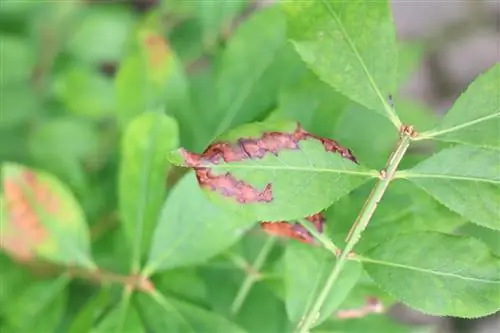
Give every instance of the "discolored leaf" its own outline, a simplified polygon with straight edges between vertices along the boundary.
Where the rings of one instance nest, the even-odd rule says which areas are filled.
[[[220,332],[243,333],[243,330],[217,313],[208,311],[192,304],[169,297],[160,296],[155,299],[140,293],[137,297],[138,308],[146,325],[156,332],[187,332],[191,333],[198,332]]]
[[[465,92],[457,100],[436,129],[422,134],[424,138],[431,138],[451,142],[488,148],[500,149],[500,104],[498,99],[498,95],[500,90],[500,64],[496,64],[495,66],[475,79]]]
[[[200,191],[194,173],[187,173],[175,186],[165,202],[160,217],[158,224],[155,230],[147,264],[145,270],[149,273],[162,269],[170,269],[181,266],[191,265],[203,262],[222,251],[238,240],[241,236],[255,221],[250,218],[244,218],[221,209],[208,200]]]
[[[267,234],[280,237],[289,238],[308,244],[309,243],[315,243],[316,241],[311,233],[303,226],[299,222],[287,221],[279,221],[275,222],[260,222],[260,226]],[[326,220],[321,212],[316,214],[305,217],[305,220],[309,221],[318,232],[321,233],[323,232]]]
[[[322,248],[311,248],[298,243],[293,243],[288,246],[285,253],[285,298],[288,317],[293,323],[298,324],[302,317],[307,314],[310,308],[321,292],[321,289],[332,270],[335,263],[335,259],[331,253]],[[341,274],[335,287],[328,296],[315,323],[317,325],[326,320],[344,300],[357,282],[361,274],[361,265],[357,262],[352,261],[346,264]]]
[[[150,112],[139,116],[130,123],[122,140],[122,158],[120,163],[119,188],[119,202],[121,219],[123,223],[125,232],[133,249],[133,265],[135,269],[139,268],[140,256],[146,253],[149,248],[154,229],[159,217],[161,207],[166,196],[165,178],[170,166],[165,156],[166,152],[178,146],[178,126],[174,119],[159,113]]]
[[[398,127],[400,123],[395,113],[387,103],[387,97],[395,92],[397,77],[397,50],[395,40],[395,33],[388,1],[308,0],[282,1],[288,18],[288,34],[301,57],[318,76],[337,90],[356,102],[387,117]]]
[[[23,166],[11,163],[4,163],[2,168],[3,180],[2,219],[1,247],[11,255],[19,260],[24,261],[38,257],[61,264],[82,266],[93,269],[94,265],[90,256],[90,248],[88,230],[83,213],[70,191],[53,176],[44,172],[30,169]]]
[[[484,244],[472,238],[451,235],[435,232],[416,232],[407,234],[398,235],[387,240],[363,254],[369,259],[364,260],[363,264],[368,273],[381,288],[388,291],[399,300],[420,311],[434,315],[473,318],[490,314],[500,310],[500,304],[498,296],[500,292],[500,259],[494,256]]]
[[[375,175],[373,171],[357,165],[357,161],[351,151],[333,140],[316,136],[303,130],[300,124],[288,122],[268,122],[243,125],[220,137],[199,155],[182,149],[172,152],[169,158],[175,164],[190,167],[195,169],[200,186],[210,199],[228,209],[260,221],[287,221],[299,219],[319,212]]]
[[[401,171],[396,177],[407,179],[423,189],[448,208],[458,213],[473,222],[489,228],[500,229],[500,223],[498,205],[500,201],[500,155],[498,151],[481,149],[468,146],[457,146],[443,150],[409,170]]]

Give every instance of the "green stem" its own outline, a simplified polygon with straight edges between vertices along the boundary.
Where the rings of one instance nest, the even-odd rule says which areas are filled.
[[[236,315],[239,311],[250,291],[253,285],[260,277],[253,272],[259,272],[263,265],[272,248],[276,241],[275,237],[270,236],[266,241],[257,256],[251,268],[253,271],[248,273],[235,298],[231,306],[231,314]]]
[[[346,246],[340,255],[334,267],[314,304],[302,324],[297,328],[297,332],[302,333],[307,333],[312,326],[325,301],[341,272],[349,255],[360,238],[362,233],[367,226],[396,171],[398,166],[409,146],[410,142],[410,135],[403,134],[395,150],[389,159],[385,169],[381,174],[381,178],[377,183],[370,194],[354,225],[353,233],[348,239]]]
[[[335,255],[337,254],[339,249],[335,245],[328,237],[323,234],[320,233],[312,224],[312,223],[304,219],[297,220],[307,231],[311,233],[313,237],[317,240],[327,249]]]

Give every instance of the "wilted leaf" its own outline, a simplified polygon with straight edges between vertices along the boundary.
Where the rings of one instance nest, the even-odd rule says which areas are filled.
[[[210,199],[228,209],[260,221],[268,221],[295,220],[317,213],[330,205],[338,199],[374,176],[374,172],[356,164],[356,159],[350,150],[343,147],[334,140],[318,137],[307,132],[297,123],[287,122],[269,122],[243,125],[218,138],[200,155],[188,152],[183,149],[170,153],[172,163],[195,169],[200,186]]]
[[[500,64],[498,64],[474,80],[465,93],[459,97],[453,106],[448,112],[437,129],[422,134],[424,138],[433,138],[440,140],[488,148],[493,148],[500,149],[500,105],[498,100],[498,96],[500,89]]]
[[[221,209],[208,200],[199,189],[194,173],[187,173],[175,186],[166,200],[154,235],[147,266],[145,270],[150,273],[162,269],[170,269],[181,266],[191,265],[205,261],[225,249],[238,240],[241,236],[255,221],[250,218],[244,218]]]
[[[365,253],[368,258],[363,264],[368,273],[381,288],[387,290],[399,300],[420,311],[434,315],[472,318],[487,315],[500,310],[500,304],[498,296],[500,292],[500,259],[492,255],[488,248],[482,243],[474,239],[461,236],[456,236],[434,232],[417,232],[408,234],[399,235],[389,239]]]
[[[395,34],[389,5],[387,1],[354,1],[324,0],[320,1],[312,0],[282,1],[288,17],[288,34],[301,57],[320,78],[351,99],[387,117],[399,128],[399,120],[387,102],[388,95],[395,93],[397,74],[397,50],[395,40]]]
[[[2,309],[2,321],[5,320],[5,323],[8,328],[5,332],[31,332],[35,331],[42,332],[53,332],[58,326],[62,319],[66,303],[67,294],[65,288],[70,280],[65,276],[61,276],[53,280],[46,280],[32,283],[25,285],[17,292],[17,296],[10,301],[8,305]]]
[[[198,332],[220,332],[243,333],[243,330],[220,315],[189,303],[185,302],[169,297],[161,296],[155,299],[143,294],[137,294],[137,300],[138,308],[144,321],[150,328],[156,332],[187,332],[191,333]]]
[[[83,212],[69,190],[53,176],[44,172],[32,170],[20,165],[9,163],[5,163],[2,168],[3,180],[2,219],[1,247],[5,249],[9,254],[20,260],[29,260],[37,256],[57,263],[81,266],[93,269],[94,265],[90,257],[90,248],[88,231]]]
[[[301,319],[308,312],[319,295],[322,287],[331,272],[336,261],[334,256],[329,252],[322,248],[313,248],[298,243],[288,244],[285,254],[285,289],[287,313],[289,318],[293,323],[297,324]],[[344,267],[334,289],[329,294],[320,312],[319,318],[315,321],[315,325],[319,324],[330,317],[336,309],[344,300],[357,282],[361,274],[361,267],[360,263],[352,261],[347,263]]]
[[[137,117],[128,126],[122,142],[122,155],[119,180],[120,206],[120,214],[125,230],[133,249],[133,261],[134,269],[138,269],[140,258],[149,249],[153,231],[158,220],[162,204],[166,196],[166,176],[169,169],[169,164],[164,154],[178,146],[178,126],[174,119],[159,113],[149,112]]]
[[[500,229],[499,209],[500,195],[500,154],[494,150],[488,150],[466,146],[456,146],[441,151],[409,170],[401,171],[397,177],[407,179],[423,189],[448,208],[458,213],[473,222],[494,229]]]

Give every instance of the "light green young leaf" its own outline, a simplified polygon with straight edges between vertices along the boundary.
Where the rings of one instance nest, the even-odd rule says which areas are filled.
[[[133,249],[133,268],[138,270],[141,255],[148,251],[155,226],[158,220],[162,204],[166,196],[166,176],[169,169],[169,164],[164,153],[178,146],[178,127],[175,120],[160,113],[150,112],[139,116],[128,126],[122,142],[122,156],[120,164],[119,187],[119,201],[121,220]]]
[[[288,244],[284,257],[285,263],[285,299],[288,316],[293,323],[298,324],[300,320],[307,312],[321,291],[321,289],[332,270],[335,263],[335,258],[331,253],[322,248],[312,248],[308,245],[296,242]],[[361,272],[361,264],[358,262],[350,261],[345,266],[339,278],[335,288],[328,296],[320,312],[319,318],[315,321],[315,325],[319,325],[329,317],[344,300],[360,278]]]
[[[397,76],[397,50],[395,40],[395,33],[388,1],[308,0],[284,1],[283,5],[288,15],[288,34],[301,57],[320,78],[351,99],[389,118],[396,127],[400,128],[400,121],[391,107],[387,103],[388,96],[395,93]]]
[[[172,152],[169,157],[173,164],[195,168],[201,177],[200,186],[210,199],[227,209],[260,221],[296,220],[318,212],[329,206],[336,200],[375,176],[376,172],[358,165],[352,161],[353,157],[346,148],[342,148],[334,141],[313,136],[299,127],[296,122],[272,122],[256,123],[241,125],[215,140],[223,146],[211,145],[206,153],[200,155],[187,152],[182,149]],[[233,160],[226,162],[222,158],[222,154]],[[332,151],[337,146],[343,153]]]
[[[448,208],[458,213],[473,222],[489,228],[500,229],[499,207],[500,197],[500,154],[494,150],[488,150],[466,146],[457,146],[443,150],[409,170],[405,170],[397,173],[396,178],[405,178],[423,189]]]
[[[23,286],[17,293],[16,297],[11,299],[8,305],[0,310],[2,317],[2,323],[5,319],[5,324],[8,328],[5,332],[32,332],[36,331],[41,332],[52,332],[57,328],[61,321],[64,313],[67,296],[65,289],[69,282],[68,276],[61,276],[52,280],[46,280],[34,282]]]
[[[160,294],[156,294],[152,297],[144,294],[138,294],[136,299],[139,310],[144,321],[149,328],[156,332],[184,332],[188,333],[205,332],[220,332],[243,333],[245,332],[236,325],[232,323],[222,316],[214,312],[208,311],[202,308],[186,302],[170,297],[166,297]]]
[[[434,130],[422,133],[420,139],[425,139],[429,138],[446,141],[488,148],[500,149],[500,99],[499,95],[500,87],[500,64],[498,64],[474,80],[465,93],[461,95],[443,119],[439,127]]]
[[[285,21],[281,12],[276,7],[259,11],[254,14],[237,29],[229,41],[227,47],[221,55],[216,70],[215,87],[217,102],[217,115],[212,119],[217,119],[217,125],[213,134],[217,136],[235,125],[254,120],[256,115],[260,115],[269,109],[270,104],[275,100],[280,84],[280,78],[294,67],[281,68],[277,62],[282,52],[288,51],[284,49],[285,41]]]
[[[148,262],[145,269],[148,275],[158,270],[170,269],[181,266],[191,265],[202,262],[219,253],[237,241],[248,228],[256,222],[251,218],[245,218],[221,209],[208,200],[199,189],[194,173],[188,173],[176,184],[165,202],[154,234]]]
[[[408,234],[397,235],[363,254],[368,258],[363,259],[363,264],[368,273],[381,288],[386,290],[401,301],[414,308],[425,313],[440,316],[451,316],[467,318],[473,318],[490,314],[500,310],[500,259],[494,256],[484,244],[476,239],[433,232],[417,232]]]
[[[91,258],[88,228],[82,209],[68,188],[52,175],[42,171],[35,170],[13,163],[4,163],[2,167],[3,183],[3,196],[2,200],[0,246],[11,255],[21,260],[29,260],[39,257],[59,264],[79,266],[94,270],[95,266]]]

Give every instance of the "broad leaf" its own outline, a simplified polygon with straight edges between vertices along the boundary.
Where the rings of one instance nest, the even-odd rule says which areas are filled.
[[[395,94],[397,74],[397,50],[395,40],[395,33],[389,5],[387,1],[307,0],[296,0],[292,1],[283,1],[285,10],[288,15],[288,34],[301,57],[320,78],[351,99],[387,117],[398,127],[399,120],[387,102],[388,95]]]
[[[121,303],[116,306],[109,312],[105,316],[99,323],[91,332],[94,333],[108,333],[113,332],[120,333],[124,332],[143,333],[147,332],[146,328],[143,326],[140,316],[139,318],[138,310],[126,301],[126,304]]]
[[[492,230],[472,223],[467,223],[455,231],[461,235],[465,235],[470,236],[479,240],[486,244],[495,255],[500,257],[500,231],[496,230]]]
[[[2,222],[2,230],[0,244],[8,253],[21,260],[30,260],[36,257],[41,257],[47,260],[62,264],[80,266],[92,269],[95,267],[90,256],[90,246],[88,229],[82,210],[69,190],[53,176],[45,172],[33,170],[17,164],[5,163],[2,168],[3,179]]]
[[[23,286],[17,293],[16,297],[11,300],[8,305],[2,309],[2,323],[7,326],[6,332],[32,332],[36,331],[41,332],[53,332],[57,328],[61,321],[63,316],[67,297],[67,292],[64,290],[70,280],[65,276],[61,276],[52,280],[37,281]]]
[[[296,220],[316,213],[329,206],[336,200],[376,175],[375,172],[358,165],[354,156],[350,150],[341,146],[334,140],[318,137],[303,130],[300,124],[289,122],[268,122],[247,124],[234,129],[217,139],[201,154],[191,153],[181,149],[171,153],[170,158],[174,164],[195,168],[200,186],[210,199],[228,209],[260,221]]]
[[[120,206],[120,216],[133,249],[134,268],[138,269],[140,256],[149,249],[153,231],[158,220],[161,207],[166,196],[166,176],[170,166],[165,156],[166,152],[178,146],[178,126],[174,119],[159,113],[150,112],[137,117],[128,126],[122,142],[122,155],[119,180]]]
[[[324,285],[335,264],[335,259],[331,253],[322,248],[314,248],[295,242],[288,245],[285,254],[285,284],[286,306],[289,319],[295,324],[299,323],[300,319],[307,314],[310,309],[322,290],[321,289]],[[357,282],[361,274],[361,265],[357,262],[347,262],[334,288],[329,294],[320,312],[319,318],[315,322],[316,326],[328,318],[344,300]]]
[[[483,147],[500,149],[500,105],[498,100],[498,96],[500,89],[500,64],[498,64],[474,80],[465,93],[459,97],[453,106],[448,112],[437,129],[422,134],[424,138],[428,137],[440,140]]]
[[[451,235],[434,232],[417,232],[415,233],[399,235],[389,239],[363,254],[369,259],[362,263],[369,274],[381,288],[387,290],[399,300],[420,311],[439,316],[450,316],[472,318],[487,315],[500,310],[500,304],[498,296],[500,292],[500,259],[494,256],[484,244],[472,238]]]
[[[146,271],[150,273],[162,269],[170,269],[181,266],[191,265],[203,262],[227,248],[238,240],[241,236],[255,221],[250,218],[244,218],[221,209],[208,200],[199,189],[194,173],[188,173],[174,187],[164,204],[154,235]]]
[[[404,324],[385,315],[373,315],[358,319],[354,319],[338,321],[330,321],[315,329],[314,333],[364,333],[368,332],[379,333],[432,333],[436,331],[436,329],[434,325],[428,328],[414,325]]]
[[[138,308],[144,321],[149,328],[156,332],[184,332],[188,333],[203,332],[220,332],[243,333],[243,330],[220,315],[189,303],[185,302],[169,297],[165,297],[161,295],[155,297],[154,299],[147,295],[141,294],[137,294],[137,300]]]
[[[105,312],[110,302],[110,294],[108,288],[103,288],[97,292],[97,293],[78,309],[78,313],[73,319],[67,329],[67,333],[85,333],[92,332],[92,328],[97,319],[101,317]]]
[[[481,149],[467,146],[456,146],[441,151],[409,170],[401,171],[396,177],[405,178],[423,189],[448,208],[458,213],[474,223],[495,229],[500,229],[500,223],[498,207],[500,200],[500,155],[498,151]]]

